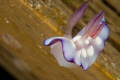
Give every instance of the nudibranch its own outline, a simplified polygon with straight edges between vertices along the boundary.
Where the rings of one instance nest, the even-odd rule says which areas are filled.
[[[105,43],[106,38],[107,39],[109,32],[107,24],[106,25],[105,20],[103,14],[104,16],[104,11],[102,11],[94,16],[82,30],[73,38],[72,37],[72,29],[78,21],[82,18],[86,11],[88,6],[88,2],[90,1],[88,1],[86,2],[74,12],[68,21],[67,25],[67,29],[63,37],[53,37],[45,40],[44,43],[45,46],[50,46],[51,48],[51,53],[54,55],[58,62],[60,66],[62,66],[70,68],[74,68],[80,66],[82,67],[82,70],[85,70],[92,65],[95,61],[98,55],[103,48]]]

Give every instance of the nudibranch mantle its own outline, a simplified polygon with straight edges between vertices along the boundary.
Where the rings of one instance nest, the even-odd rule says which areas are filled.
[[[70,68],[74,68],[80,66],[81,66],[83,70],[85,70],[94,63],[97,57],[100,52],[104,47],[105,41],[107,39],[109,32],[108,27],[103,16],[104,11],[101,12],[95,15],[83,29],[72,39],[71,32],[72,34],[72,29],[76,23],[77,23],[79,19],[81,19],[86,10],[88,5],[88,1],[85,3],[79,8],[75,11],[69,20],[67,25],[67,29],[64,35],[64,37],[53,37],[45,40],[44,43],[45,46],[50,46],[51,48],[51,52],[55,57],[57,60],[59,64],[59,65]]]

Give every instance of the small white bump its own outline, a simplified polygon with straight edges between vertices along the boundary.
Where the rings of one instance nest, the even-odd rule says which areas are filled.
[[[85,48],[83,48],[81,49],[82,53],[81,53],[84,58],[88,57],[87,56],[87,54]]]
[[[96,37],[95,42],[97,45],[103,44],[102,43],[102,41],[100,37]]]
[[[92,45],[88,47],[90,48],[87,49],[87,52],[89,56],[93,56],[94,54],[94,49]]]
[[[84,42],[87,44],[89,44],[89,41],[87,40]]]

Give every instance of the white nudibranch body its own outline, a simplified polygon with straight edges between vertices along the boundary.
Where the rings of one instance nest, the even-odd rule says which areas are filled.
[[[109,32],[108,27],[105,22],[104,15],[103,17],[104,11],[101,12],[95,15],[81,31],[72,39],[71,33],[72,35],[72,29],[77,22],[81,19],[84,14],[86,10],[88,5],[88,1],[85,3],[80,7],[76,10],[70,18],[67,25],[67,29],[64,35],[64,37],[53,37],[45,40],[44,43],[45,46],[50,46],[51,48],[51,53],[54,55],[58,62],[60,66],[62,66],[70,68],[74,68],[80,66],[81,66],[83,70],[85,70],[92,65],[95,61],[97,57],[100,52],[104,47],[105,41],[107,39]]]

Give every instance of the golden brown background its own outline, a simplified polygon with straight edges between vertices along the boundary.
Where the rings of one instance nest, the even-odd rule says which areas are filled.
[[[106,23],[108,24],[109,28],[109,36],[106,42],[105,41],[105,46],[101,53],[99,55],[95,63],[85,71],[83,71],[80,67],[73,69],[71,69],[59,66],[56,60],[52,54],[50,52],[50,48],[43,45],[43,41],[47,38],[53,37],[56,36],[61,36],[64,34],[66,27],[67,22],[72,13],[81,5],[88,0],[0,0],[0,66],[2,67],[17,79],[22,80],[115,80],[120,80],[120,0],[89,0],[89,5],[87,11],[82,19],[76,25],[73,30],[73,36],[75,36],[88,22],[94,15],[103,10],[105,11],[105,15]]]

